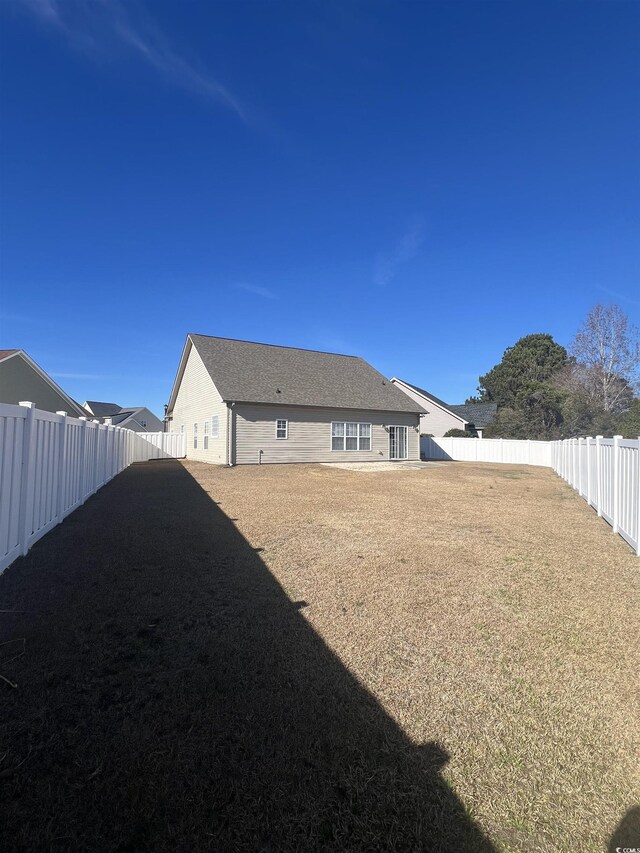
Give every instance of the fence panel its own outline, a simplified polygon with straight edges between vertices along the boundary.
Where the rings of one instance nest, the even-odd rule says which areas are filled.
[[[135,433],[124,428],[68,417],[63,412],[55,414],[35,409],[30,403],[20,405],[0,404],[0,572],[101,487],[130,464],[155,459],[185,456],[185,437],[179,434]]]
[[[26,408],[7,404],[0,409],[0,491],[2,498],[0,502],[0,554],[11,563],[21,552],[20,516],[19,511],[23,494],[22,471],[24,448],[24,431],[26,416]],[[7,500],[4,496],[11,496]]]
[[[436,438],[421,438],[421,454],[425,459],[442,460],[491,462],[517,464],[527,464],[552,467],[552,443],[543,441],[527,441],[503,439],[488,439],[440,437]]]

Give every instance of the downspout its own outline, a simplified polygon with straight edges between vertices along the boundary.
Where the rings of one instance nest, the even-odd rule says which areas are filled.
[[[233,447],[234,443],[233,428],[233,414],[232,409],[234,405],[232,401],[227,404],[227,463],[228,467],[233,467],[234,464],[233,459]]]

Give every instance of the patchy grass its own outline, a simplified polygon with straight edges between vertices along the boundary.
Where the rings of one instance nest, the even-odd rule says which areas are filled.
[[[5,842],[11,850],[483,850],[526,851],[605,850],[609,842],[640,845],[637,756],[640,750],[637,623],[640,564],[623,542],[551,471],[468,463],[378,476],[320,466],[270,466],[230,469],[170,462],[135,466],[118,477],[0,578],[0,608],[32,612],[0,614],[1,640],[26,638],[26,654],[0,668],[19,688],[0,683],[4,711],[0,720],[0,790]]]

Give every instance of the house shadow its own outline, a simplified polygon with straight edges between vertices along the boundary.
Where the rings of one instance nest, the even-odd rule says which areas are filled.
[[[608,846],[608,853],[621,853],[626,850],[630,851],[640,849],[640,806],[636,806],[629,809],[620,822],[612,836]]]
[[[248,544],[228,517],[177,461],[156,461],[128,468],[34,547],[0,578],[0,600],[19,611],[2,620],[0,641],[24,636],[27,653],[0,670],[20,686],[4,690],[1,753],[8,752],[2,767],[10,772],[0,786],[0,846],[10,850],[173,851],[492,851],[492,846],[441,776],[449,755],[439,743],[414,744],[308,623],[303,614],[314,601],[291,601],[263,562],[259,543]]]

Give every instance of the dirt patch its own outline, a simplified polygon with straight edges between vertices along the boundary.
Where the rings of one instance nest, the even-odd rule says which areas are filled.
[[[1,640],[25,640],[25,655],[0,665],[17,689],[0,682],[2,713],[0,724],[0,845],[12,850],[160,851],[179,850],[603,850],[620,823],[631,839],[639,781],[635,758],[639,752],[637,617],[640,565],[626,545],[550,470],[454,463],[379,478],[322,466],[270,466],[227,469],[192,463],[159,462],[130,467],[0,577]],[[6,661],[21,643],[3,647]]]
[[[397,473],[410,470],[427,470],[433,467],[438,467],[444,463],[438,462],[406,461],[389,462],[385,461],[380,462],[321,463],[323,466],[341,470],[356,471],[366,473]]]

